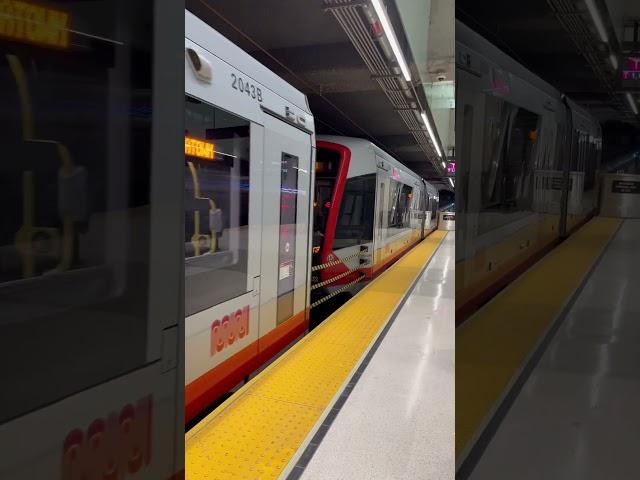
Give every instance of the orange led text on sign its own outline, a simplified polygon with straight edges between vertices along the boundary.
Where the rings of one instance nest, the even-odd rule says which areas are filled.
[[[69,14],[65,12],[47,8],[21,1],[11,0],[0,0],[0,36],[14,40],[46,46],[65,48],[69,47]]]
[[[188,137],[185,137],[185,155],[190,156],[211,160],[213,160],[215,155],[214,144],[207,142]]]

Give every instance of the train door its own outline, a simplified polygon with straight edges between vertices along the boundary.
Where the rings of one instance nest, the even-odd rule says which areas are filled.
[[[428,217],[430,212],[429,192],[423,179],[422,184],[422,189],[420,193],[420,201],[419,206],[421,217],[421,239],[425,238],[426,225],[430,222]]]
[[[456,126],[460,126],[460,133],[456,136],[458,159],[456,175],[456,210],[458,222],[456,226],[456,261],[460,262],[468,256],[473,256],[474,242],[478,234],[478,207],[482,202],[482,161],[484,130],[489,127],[483,121],[485,114],[485,101],[484,94],[473,90],[476,81],[465,72],[460,70],[457,91],[456,105],[460,105],[456,110]],[[465,89],[462,85],[465,81],[469,83]]]
[[[386,234],[388,226],[388,217],[387,213],[390,209],[389,200],[389,168],[381,157],[380,158],[377,154],[375,158],[377,167],[376,206],[375,232],[374,241],[374,252],[373,261],[374,265],[382,260],[382,254],[386,238]]]
[[[275,332],[300,332],[300,327],[304,325],[306,314],[308,256],[310,252],[309,237],[312,143],[311,133],[266,113],[264,124],[264,159],[262,221],[260,300],[261,305],[259,349],[264,361],[292,339],[283,334],[264,335],[275,328]],[[276,328],[288,321],[289,327],[281,329]]]
[[[259,296],[260,252],[262,188],[262,127],[240,116],[191,95],[191,77],[187,78],[185,103],[184,212],[185,298],[185,402],[187,422],[217,395],[233,387],[228,378],[210,373],[223,362],[242,350],[248,357],[257,355],[257,340],[259,332]]]
[[[414,182],[414,186],[411,198],[411,210],[412,222],[411,220],[412,235],[417,236],[418,240],[422,239],[424,228],[424,217],[422,205],[422,201],[424,190],[423,182]]]

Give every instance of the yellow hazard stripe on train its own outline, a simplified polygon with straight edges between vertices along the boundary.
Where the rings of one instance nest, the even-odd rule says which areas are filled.
[[[186,479],[276,479],[281,475],[343,385],[394,312],[405,293],[415,280],[427,261],[431,258],[447,232],[436,231],[414,248],[273,363],[187,433],[185,452]]]
[[[592,220],[552,251],[460,326],[456,331],[456,402],[455,406],[456,462],[461,463],[502,399],[545,333],[573,295],[596,260],[603,251],[620,224],[618,219],[598,217]]]

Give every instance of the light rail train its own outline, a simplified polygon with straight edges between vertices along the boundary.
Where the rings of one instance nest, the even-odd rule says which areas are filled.
[[[181,14],[172,2],[114,0],[87,8],[77,2],[6,2],[5,49],[0,57],[4,158],[0,196],[7,209],[0,235],[0,352],[7,369],[0,398],[0,479],[52,478],[66,480],[109,478],[182,479],[184,419],[181,398],[185,393],[187,421],[306,331],[309,317],[312,261],[316,140],[313,118],[304,96],[190,14],[185,19],[186,37],[174,27]],[[382,270],[383,263],[432,229],[437,192],[366,141],[332,139],[353,153],[345,184],[331,192],[354,202],[334,201],[327,209],[339,218],[343,203],[351,213],[360,209],[348,179],[375,172],[376,191],[362,218],[376,211],[371,238],[357,237],[371,257],[361,270],[369,277]],[[185,92],[175,90],[175,60],[185,53]],[[339,221],[329,254],[344,259],[343,223]],[[33,14],[44,20],[35,27],[37,39],[24,37]],[[184,114],[185,141],[175,135]],[[360,150],[369,152],[369,160],[359,161]],[[392,234],[378,234],[379,228],[393,229]],[[381,197],[378,187],[394,195]],[[185,333],[180,321],[186,312]]]
[[[343,137],[323,137],[316,139],[314,121],[306,97],[192,14],[186,12],[185,113],[185,416],[187,423],[307,331],[311,308],[336,291],[352,296],[359,280],[370,279],[435,228],[438,191],[369,141]]]
[[[460,22],[456,22],[456,76],[457,80],[456,121],[457,154],[459,158],[456,187],[456,323],[460,322],[541,255],[595,214],[597,207],[598,172],[602,148],[601,128],[597,120],[565,96]]]

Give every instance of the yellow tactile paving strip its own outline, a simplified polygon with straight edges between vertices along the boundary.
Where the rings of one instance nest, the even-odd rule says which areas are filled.
[[[278,478],[346,380],[389,319],[404,295],[443,239],[447,232],[436,231],[420,243],[298,343],[197,425],[186,435],[185,460],[186,478],[194,480],[217,479],[273,479]]]
[[[507,389],[547,330],[560,313],[613,235],[620,223],[619,219],[597,217],[592,220],[541,260],[464,323],[456,332],[456,460],[460,462],[500,401]]]

